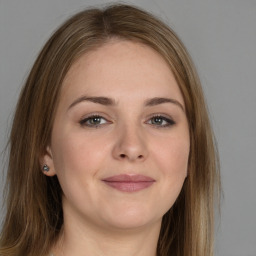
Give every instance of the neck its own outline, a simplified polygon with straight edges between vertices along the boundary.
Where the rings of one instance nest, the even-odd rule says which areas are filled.
[[[64,222],[63,230],[59,240],[54,250],[54,256],[65,256],[69,255],[80,256],[86,256],[90,255],[105,256],[156,256],[157,244],[161,225],[161,221],[137,228],[126,229],[114,228],[103,229],[88,223],[85,225],[77,222],[76,226],[74,222],[70,223],[68,221]]]

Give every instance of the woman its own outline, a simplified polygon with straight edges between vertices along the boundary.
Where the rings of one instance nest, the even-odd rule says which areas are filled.
[[[213,228],[214,196],[219,187],[219,174],[212,133],[199,80],[189,56],[181,42],[172,30],[150,14],[131,6],[123,5],[113,5],[103,10],[95,9],[86,10],[72,17],[59,28],[44,46],[32,69],[19,99],[10,138],[10,155],[7,182],[8,189],[7,212],[1,236],[0,255],[55,255],[148,255],[213,256]]]

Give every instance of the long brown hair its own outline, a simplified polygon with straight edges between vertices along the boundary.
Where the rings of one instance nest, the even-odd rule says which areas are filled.
[[[133,6],[118,4],[102,9],[88,9],[77,14],[64,23],[52,36],[41,51],[28,77],[18,102],[9,142],[9,163],[7,177],[7,209],[0,240],[0,255],[31,256],[43,256],[48,254],[50,249],[57,240],[63,223],[63,217],[61,197],[62,193],[57,177],[48,177],[42,174],[39,158],[45,151],[50,142],[53,122],[63,80],[72,64],[83,54],[102,45],[112,38],[117,38],[139,42],[156,50],[167,62],[177,81],[184,98],[186,113],[189,125],[191,146],[189,159],[188,174],[180,194],[172,208],[164,215],[157,250],[157,256],[209,256],[213,255],[214,200],[219,190],[219,174],[218,161],[213,136],[199,79],[187,51],[175,33],[161,21],[150,14]]]

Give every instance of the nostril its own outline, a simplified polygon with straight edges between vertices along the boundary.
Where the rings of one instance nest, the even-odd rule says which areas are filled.
[[[127,158],[126,157],[130,159],[135,159],[133,160],[138,159],[142,159],[145,157],[142,155],[138,155],[137,157],[133,158],[133,156],[131,156],[124,154],[119,154],[119,157],[123,159]]]

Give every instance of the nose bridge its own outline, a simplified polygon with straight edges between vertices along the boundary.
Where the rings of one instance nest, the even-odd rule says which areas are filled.
[[[142,127],[139,126],[134,123],[130,123],[128,124],[126,123],[119,127],[116,136],[116,140],[113,151],[114,157],[119,159],[126,159],[130,161],[141,160],[145,159],[146,158],[148,153],[147,151],[147,147],[145,138],[145,134],[142,130]]]

